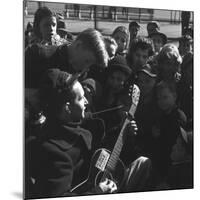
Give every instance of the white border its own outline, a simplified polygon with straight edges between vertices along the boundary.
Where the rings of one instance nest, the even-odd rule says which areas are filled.
[[[1,160],[0,167],[0,199],[12,200],[13,199],[21,199],[22,191],[22,177],[23,167],[22,163],[23,129],[23,112],[22,114],[23,106],[23,67],[23,53],[22,44],[23,46],[22,33],[23,21],[22,0],[5,0],[1,2],[1,24],[0,22],[1,29],[0,33],[1,53],[0,87],[1,95],[0,99],[1,145],[0,156]],[[200,183],[199,178],[199,157],[198,153],[199,137],[200,130],[198,124],[198,110],[200,101],[198,89],[199,75],[199,64],[196,58],[199,58],[199,38],[200,16],[198,8],[197,1],[176,0],[159,1],[139,0],[129,1],[131,0],[116,1],[112,0],[112,1],[103,0],[99,1],[95,0],[55,0],[52,2],[84,3],[89,4],[114,5],[118,6],[151,8],[185,10],[190,10],[195,12],[195,37],[194,41],[195,51],[195,65],[194,74],[195,90],[194,101],[195,111],[194,115],[195,121],[195,179],[195,190],[189,190],[166,191],[158,192],[151,192],[127,194],[96,196],[65,198],[64,199],[72,200],[77,199],[97,199],[106,199],[113,200],[122,198],[138,200],[139,199],[160,199],[164,200],[175,199],[197,199],[197,195],[199,194]]]

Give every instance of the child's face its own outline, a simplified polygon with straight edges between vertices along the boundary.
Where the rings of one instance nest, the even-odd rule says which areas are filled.
[[[132,56],[133,66],[136,70],[138,70],[145,64],[146,64],[147,61],[149,57],[149,54],[148,49],[139,49],[141,48],[138,49],[134,52],[133,52],[131,56]]]
[[[114,71],[108,78],[108,83],[107,81],[108,86],[114,93],[118,92],[122,89],[123,89],[125,81],[126,81],[127,77],[123,72],[119,71]]]
[[[117,32],[117,33],[113,35],[113,37],[116,41],[118,45],[117,53],[118,52],[123,52],[126,48],[128,40],[128,38],[126,34],[121,32]]]
[[[186,157],[186,151],[184,143],[182,138],[180,137],[182,136],[178,136],[176,142],[172,148],[171,157],[172,161],[177,162],[184,161]]]
[[[141,92],[141,94],[143,97],[149,94],[151,94],[156,82],[156,79],[152,77],[151,77],[145,73],[144,72],[140,72],[138,75],[138,79],[137,82]]]
[[[73,95],[71,95],[75,97],[74,98],[71,103],[70,102],[69,108],[71,112],[71,118],[74,122],[79,121],[85,117],[85,107],[86,109],[85,105],[89,103],[88,102],[84,95],[84,91],[80,83],[78,82],[76,82],[73,87],[72,92]]]
[[[154,44],[155,50],[155,52],[159,52],[163,46],[164,44],[161,36],[157,35],[153,35],[152,38]]]
[[[148,35],[149,35],[157,31],[158,28],[153,24],[149,24],[151,25],[148,25],[147,29]]]
[[[42,36],[42,39],[45,40],[50,41],[53,35],[57,34],[56,33],[57,24],[56,17],[47,17],[43,18],[40,22],[39,27],[40,32]]]
[[[168,113],[172,110],[175,105],[176,99],[176,95],[171,92],[168,88],[162,88],[164,89],[157,90],[157,102],[160,109],[166,113]]]

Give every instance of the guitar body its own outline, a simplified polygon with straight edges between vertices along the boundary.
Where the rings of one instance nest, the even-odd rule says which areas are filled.
[[[71,190],[71,192],[78,194],[82,194],[85,192],[89,191],[93,188],[97,186],[100,182],[106,178],[107,178],[114,181],[117,185],[118,191],[120,190],[124,181],[125,169],[123,162],[119,159],[118,160],[116,164],[115,169],[112,169],[107,166],[107,163],[109,159],[110,155],[110,151],[109,151],[105,149],[98,149],[94,154],[91,160],[91,163],[89,171],[88,178],[83,182],[78,185]]]

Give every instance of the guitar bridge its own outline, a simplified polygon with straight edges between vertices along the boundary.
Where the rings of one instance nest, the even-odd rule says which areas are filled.
[[[104,171],[107,163],[109,159],[110,155],[107,151],[103,149],[100,154],[98,159],[95,165],[95,167],[102,171]]]

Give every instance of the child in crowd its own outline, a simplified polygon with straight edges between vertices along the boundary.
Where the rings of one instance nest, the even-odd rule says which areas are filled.
[[[158,79],[161,80],[174,81],[178,82],[180,80],[181,76],[181,68],[182,58],[179,53],[178,48],[173,44],[166,44],[164,46],[156,57],[158,66]]]
[[[158,21],[152,21],[148,23],[147,26],[147,30],[148,36],[153,33],[160,31],[160,25]]]
[[[133,21],[129,23],[129,27],[130,37],[130,43],[136,38],[140,29],[140,26],[138,22],[134,21]]]
[[[145,65],[150,56],[153,56],[154,54],[154,49],[152,40],[147,38],[139,37],[132,41],[127,57],[127,59],[128,63],[134,74],[136,74],[138,70],[140,70],[141,69],[143,65]]]
[[[152,130],[152,132],[154,139],[154,147],[152,155],[153,167],[156,174],[155,180],[159,186],[157,189],[166,189],[162,187],[163,183],[165,182],[172,162],[170,155],[171,155],[173,145],[176,143],[177,138],[181,133],[181,128],[185,128],[186,122],[186,117],[184,113],[177,107],[176,102],[177,95],[175,82],[170,82],[162,81],[157,84],[156,89],[156,95],[158,107],[161,111],[160,115],[158,119],[157,125],[155,124]]]
[[[41,43],[47,45],[55,45],[57,46],[62,44],[66,41],[62,39],[61,39],[59,35],[57,33],[57,23],[58,17],[56,13],[52,12],[49,8],[45,7],[39,7],[34,16],[33,28],[34,36],[33,41],[30,43]]]
[[[66,40],[60,38],[56,31],[57,31],[57,17],[56,13],[52,12],[49,8],[45,7],[39,7],[34,16],[33,28],[33,32],[34,36],[33,35],[32,40],[25,50],[25,87],[30,87],[34,88],[39,86],[40,78],[44,71],[52,66],[56,66],[55,64],[54,55],[58,46],[66,42]]]
[[[114,58],[114,57],[116,54],[118,47],[118,45],[116,41],[113,37],[109,36],[105,36],[104,39],[107,51],[110,58],[110,59]]]
[[[113,31],[112,36],[116,41],[118,45],[117,51],[116,53],[120,55],[126,56],[129,45],[130,36],[129,31],[126,27],[122,26],[119,26]]]
[[[185,35],[181,37],[179,41],[179,50],[180,54],[182,57],[188,53],[189,53],[193,51],[193,40],[191,36],[189,35]]]
[[[106,71],[106,78],[105,82],[103,86],[103,93],[100,108],[98,109],[102,110],[114,107],[119,106],[119,98],[125,87],[125,84],[129,77],[131,73],[131,69],[128,66],[126,60],[123,56],[119,55],[117,55],[110,61],[108,67]],[[113,127],[118,126],[120,121],[120,117],[118,115],[116,110],[109,113],[106,113],[102,116],[106,124],[106,132],[113,128]]]
[[[154,32],[149,35],[149,39],[150,37],[153,41],[154,47],[155,49],[155,53],[158,54],[163,46],[167,43],[167,36],[163,33],[159,31],[155,32]]]

